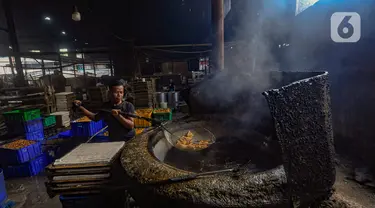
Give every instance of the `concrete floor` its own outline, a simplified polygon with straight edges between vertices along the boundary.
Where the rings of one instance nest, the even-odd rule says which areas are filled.
[[[46,180],[46,176],[34,176],[36,177],[24,178],[12,179],[6,180],[6,186],[8,195],[8,199],[13,200],[16,204],[15,208],[61,208],[62,206],[59,201],[59,197],[57,196],[51,199],[47,194],[44,183]]]
[[[51,199],[47,195],[44,183],[46,180],[46,176],[36,176],[28,178],[11,179],[6,181],[6,185],[8,196],[8,198],[16,203],[15,208],[61,208],[62,206],[59,200],[59,197],[57,196]],[[356,182],[346,179],[349,174],[347,169],[341,166],[337,168],[337,176],[335,186],[335,198],[343,199],[353,206],[350,207],[357,208],[364,208],[375,207],[375,195],[374,191],[362,186]]]

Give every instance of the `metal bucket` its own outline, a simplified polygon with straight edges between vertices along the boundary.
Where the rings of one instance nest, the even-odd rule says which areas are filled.
[[[175,109],[176,108],[177,108],[179,100],[179,92],[169,92],[168,95],[168,104],[169,108]]]
[[[5,185],[5,183],[3,171],[4,170],[0,169],[0,204],[1,204],[7,199],[7,195]]]
[[[166,93],[162,92],[156,92],[156,99],[158,104],[159,102],[159,104],[163,102],[167,102],[167,97]]]

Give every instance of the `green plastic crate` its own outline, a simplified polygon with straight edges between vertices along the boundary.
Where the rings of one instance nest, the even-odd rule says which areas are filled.
[[[158,113],[154,111],[158,109],[154,109],[153,114],[153,118],[160,121],[167,121],[172,120],[172,110],[169,111],[171,112],[162,113]]]
[[[48,127],[52,126],[56,124],[56,116],[52,115],[48,116],[47,116],[43,118],[43,125],[44,127]]]
[[[41,117],[40,109],[29,109],[27,110],[15,110],[7,112],[6,112],[3,114],[5,118],[6,121],[28,121],[33,120]]]

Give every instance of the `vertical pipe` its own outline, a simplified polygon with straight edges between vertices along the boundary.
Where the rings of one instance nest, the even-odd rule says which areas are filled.
[[[217,70],[223,70],[224,68],[224,0],[211,0],[212,25],[213,33],[213,55],[212,53],[214,68]]]
[[[3,8],[7,23],[8,32],[8,36],[10,44],[11,44],[14,55],[15,61],[15,65],[17,73],[17,78],[15,84],[17,86],[25,86],[25,79],[22,67],[22,63],[19,54],[20,51],[17,37],[16,32],[13,15],[12,9],[11,0],[3,0],[2,3]]]

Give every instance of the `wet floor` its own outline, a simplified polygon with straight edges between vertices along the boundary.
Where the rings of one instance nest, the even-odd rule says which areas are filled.
[[[35,177],[12,179],[6,180],[6,185],[8,196],[8,198],[16,203],[15,208],[62,208],[58,195],[52,199],[47,195],[44,183],[46,180],[46,176],[35,176]],[[357,205],[350,206],[354,208],[361,207],[367,208],[368,207],[375,207],[375,192],[364,187],[352,181],[346,179],[349,174],[346,168],[341,167],[337,167],[337,175],[336,182],[334,187],[336,191],[335,194],[336,197],[343,198],[347,201]]]
[[[6,180],[6,186],[8,197],[8,199],[13,201],[16,203],[15,208],[61,208],[62,206],[59,200],[59,197],[57,196],[51,199],[47,194],[46,189],[44,184],[46,180],[46,176],[34,176],[36,177],[22,178],[12,179]]]

